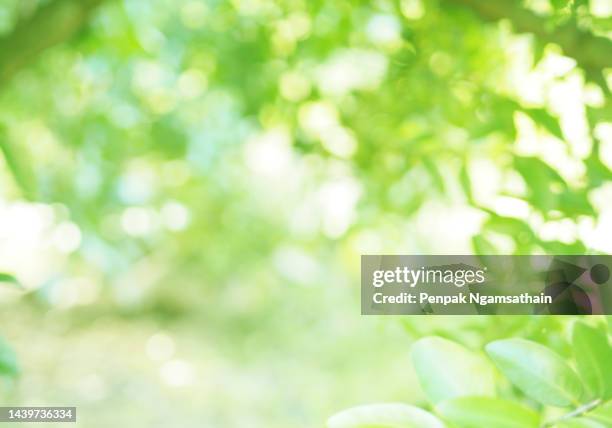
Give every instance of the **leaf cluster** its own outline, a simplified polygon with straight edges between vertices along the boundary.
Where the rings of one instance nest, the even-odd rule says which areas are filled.
[[[484,427],[507,428],[533,428],[544,427],[567,428],[606,428],[612,425],[612,375],[610,365],[612,350],[607,327],[578,320],[573,326],[570,340],[573,351],[572,358],[565,358],[541,343],[520,338],[509,338],[492,341],[484,347],[484,352],[474,352],[450,340],[435,336],[425,337],[414,343],[411,351],[412,361],[421,386],[430,404],[426,409],[406,404],[393,403],[365,405],[343,411],[331,417],[327,424],[328,428],[479,428]]]

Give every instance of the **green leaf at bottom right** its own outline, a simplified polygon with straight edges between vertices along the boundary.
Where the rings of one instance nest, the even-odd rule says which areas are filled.
[[[578,371],[594,398],[605,400],[612,397],[612,370],[609,365],[612,364],[612,347],[605,332],[582,322],[578,322],[573,326],[572,339],[573,348],[578,370]]]
[[[550,349],[538,343],[523,339],[513,338],[491,342],[486,347],[487,354],[491,357],[495,364],[509,380],[531,398],[543,404],[560,407],[579,406],[583,396],[583,388],[579,377],[563,358]]]
[[[446,420],[459,428],[479,428],[484,427],[507,428],[538,428],[540,420],[539,415],[534,411],[518,403],[502,399],[487,397],[461,397],[443,402],[436,407],[437,412]]]

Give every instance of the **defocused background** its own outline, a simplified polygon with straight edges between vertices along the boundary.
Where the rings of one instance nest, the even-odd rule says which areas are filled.
[[[410,340],[433,332],[477,347],[498,336],[538,337],[563,353],[562,335],[569,318],[380,318],[359,316],[359,255],[366,253],[552,253],[612,253],[612,3],[608,0],[380,0],[376,1],[154,0],[1,0],[0,13],[0,272],[6,273],[0,292],[2,403],[78,406],[79,427],[318,427],[336,410],[366,402],[423,400],[407,357]]]

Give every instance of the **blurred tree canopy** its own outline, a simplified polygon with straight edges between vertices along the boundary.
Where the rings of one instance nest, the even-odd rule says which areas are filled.
[[[319,282],[331,264],[317,271],[312,259],[334,257],[352,269],[356,252],[459,251],[527,253],[605,251],[611,247],[604,234],[612,228],[609,203],[612,151],[611,110],[609,92],[612,18],[606,1],[414,0],[362,2],[289,1],[190,1],[13,0],[0,5],[0,142],[5,168],[1,178],[4,198],[40,203],[49,217],[75,271],[87,266],[109,283],[121,283],[139,261],[152,287],[171,278],[174,282],[222,284],[243,282]],[[188,291],[180,295],[160,290],[156,302],[171,313],[193,302]],[[264,267],[272,259],[279,269],[273,275]],[[30,275],[39,287],[44,275]]]
[[[313,426],[305,400],[292,386],[310,383],[326,417],[335,398],[349,399],[350,382],[327,382],[322,389],[313,381],[324,359],[335,376],[367,366],[395,350],[374,334],[358,348],[344,336],[350,329],[374,329],[357,315],[359,253],[610,253],[612,249],[612,101],[612,7],[609,0],[383,0],[367,1],[275,0],[2,0],[0,8],[0,272],[12,273],[29,291],[21,301],[69,313],[52,327],[90,325],[105,338],[120,330],[131,344],[141,337],[121,318],[186,322],[189,329],[205,329],[242,358],[284,350],[264,368],[275,380],[297,375],[276,398],[288,401],[284,408],[269,398],[271,412],[283,412],[277,424],[229,419],[244,426]],[[467,318],[405,319],[406,329],[415,336],[434,333],[476,347],[498,338],[518,335],[542,342],[564,355],[570,351],[561,334],[567,324],[565,318]],[[25,310],[10,313],[29,326],[40,321]],[[35,341],[18,342],[13,335],[18,361]],[[63,348],[41,333],[37,340],[60,352]],[[101,347],[97,342],[81,352],[93,356]],[[142,365],[137,360],[130,375],[136,378]],[[10,303],[16,299],[0,290],[0,298]],[[9,373],[18,372],[9,352]],[[248,372],[243,385],[257,384]],[[260,388],[248,397],[267,397]],[[227,418],[244,417],[230,408]]]
[[[370,250],[404,248],[409,238],[416,251],[442,250],[427,234],[455,234],[472,239],[472,248],[449,241],[447,251],[508,252],[519,253],[605,251],[611,245],[596,238],[612,224],[604,204],[611,163],[609,76],[612,46],[609,11],[604,1],[554,1],[414,0],[363,2],[177,1],[28,0],[3,2],[0,11],[0,119],[3,125],[0,142],[6,168],[2,177],[4,197],[42,202],[79,237],[79,257],[113,282],[137,260],[179,261],[150,282],[185,276],[215,283],[231,277],[267,275],[260,264],[275,254],[278,260],[309,260],[303,254]],[[445,209],[458,214],[442,219]]]

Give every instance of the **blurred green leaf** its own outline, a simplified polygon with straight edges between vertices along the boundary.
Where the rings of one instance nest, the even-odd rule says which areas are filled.
[[[481,235],[477,235],[472,237],[472,244],[474,251],[476,255],[491,255],[496,254],[497,251],[494,245],[485,237]]]
[[[595,148],[590,156],[584,161],[586,167],[586,171],[589,181],[592,186],[599,186],[604,183],[612,180],[612,172],[608,168],[601,160],[598,153],[597,154]]]
[[[435,188],[441,193],[445,193],[445,186],[444,179],[436,164],[434,160],[426,156],[422,158],[423,164],[429,175],[433,183]]]
[[[558,209],[566,216],[570,218],[575,218],[579,216],[593,216],[597,214],[589,199],[588,189],[581,189],[579,190],[568,190],[560,194],[558,202],[559,204]]]
[[[558,207],[559,195],[567,190],[567,184],[557,171],[540,159],[535,157],[527,157],[517,156],[514,160],[514,164],[516,169],[525,181],[528,187],[528,193],[527,200],[536,208],[545,214]]]
[[[584,417],[580,417],[578,418],[573,418],[553,425],[554,428],[609,428],[601,423],[591,419]]]
[[[587,416],[590,419],[594,420],[603,424],[607,428],[612,426],[612,401],[608,401],[594,410],[588,413]]]
[[[12,377],[16,376],[19,372],[19,368],[16,355],[12,348],[2,339],[0,337],[0,375]]]
[[[403,404],[371,404],[357,407],[345,410],[334,415],[327,420],[327,428],[444,428],[444,424],[436,417],[430,413],[417,407]]]
[[[547,44],[543,42],[538,39],[535,39],[532,44],[532,50],[533,56],[532,63],[534,67],[537,66],[544,56],[546,45]]]
[[[593,22],[595,26],[604,31],[612,31],[612,16],[606,16],[604,17],[593,17]]]
[[[507,428],[537,428],[539,425],[539,415],[534,411],[522,405],[511,401],[488,397],[462,397],[455,399],[445,401],[436,406],[436,410],[447,420],[455,426],[459,428],[479,428],[484,427]]]
[[[515,385],[531,398],[547,405],[562,407],[577,405],[582,397],[582,385],[577,375],[565,361],[557,354],[548,348],[535,342],[517,338],[494,341],[488,344],[485,349],[496,365],[509,379]]]
[[[470,178],[469,173],[465,160],[464,160],[461,166],[459,177],[460,182],[467,199],[469,203],[474,203],[474,200],[472,188],[472,183]]]
[[[533,121],[542,126],[551,134],[561,140],[564,140],[564,138],[558,119],[552,116],[549,112],[544,109],[540,108],[527,108],[523,110]]]
[[[22,162],[13,146],[9,142],[4,128],[0,124],[0,151],[4,157],[6,163],[16,183],[25,197],[29,199],[32,199],[35,193],[31,178],[32,176]]]
[[[22,288],[22,287],[21,283],[17,280],[17,278],[10,274],[6,273],[0,272],[0,283],[6,283],[17,287]]]
[[[612,350],[607,335],[599,329],[590,326],[582,322],[577,322],[573,328],[572,340],[574,353],[577,364],[578,371],[588,388],[597,398],[601,398],[605,400],[612,396],[612,371],[609,366],[612,362]]]
[[[490,217],[483,225],[483,232],[496,232],[507,236],[516,242],[516,253],[520,254],[528,251],[534,244],[539,243],[539,240],[530,226],[520,219],[510,217],[500,216],[492,212],[489,212]]]
[[[439,337],[432,336],[421,339],[413,344],[411,352],[413,364],[422,387],[431,402],[436,404],[444,400],[466,396],[494,396],[495,388],[492,371],[485,359],[475,354],[456,343]]]
[[[586,246],[580,241],[577,241],[573,243],[568,243],[557,241],[542,241],[538,243],[545,251],[548,254],[581,254],[586,252],[587,250]]]
[[[551,3],[555,10],[559,10],[563,8],[567,7],[570,2],[570,0],[551,0]]]

